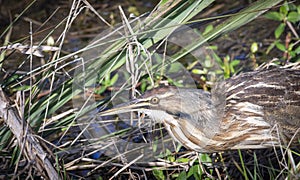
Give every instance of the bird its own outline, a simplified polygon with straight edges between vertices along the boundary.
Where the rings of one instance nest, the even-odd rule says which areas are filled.
[[[164,86],[155,88],[146,92],[138,98],[134,99],[110,109],[100,112],[101,116],[112,115],[129,112],[137,112],[142,113],[148,116],[156,122],[162,123],[173,139],[181,144],[188,149],[199,152],[208,153],[240,149],[259,149],[280,146],[286,146],[299,145],[300,139],[300,65],[295,66],[291,66],[259,68],[251,72],[242,73],[225,80],[215,83],[210,92],[199,89],[187,88],[180,88],[173,86]]]

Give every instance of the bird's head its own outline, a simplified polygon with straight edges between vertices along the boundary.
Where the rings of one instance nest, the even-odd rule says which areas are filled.
[[[148,91],[139,98],[131,100],[132,101],[124,103],[118,105],[111,109],[104,111],[100,113],[101,116],[112,115],[130,112],[141,112],[147,114],[151,118],[159,122],[166,120],[166,118],[181,119],[187,119],[196,126],[200,126],[207,122],[208,120],[213,119],[213,112],[214,108],[209,93],[201,90],[195,89],[188,89],[178,88],[171,86],[166,86],[153,89]]]
[[[130,112],[139,112],[147,114],[150,118],[159,123],[163,123],[171,136],[177,141],[189,148],[200,151],[206,146],[210,138],[213,137],[218,130],[218,122],[216,116],[216,111],[211,99],[210,93],[197,89],[186,89],[167,86],[169,87],[162,87],[153,89],[148,91],[139,98],[116,106],[112,109],[107,110],[100,113],[100,116],[112,115]],[[193,135],[197,134],[197,138]]]

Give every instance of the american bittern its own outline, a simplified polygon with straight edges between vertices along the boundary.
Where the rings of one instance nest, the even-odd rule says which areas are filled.
[[[284,67],[259,70],[242,74],[231,78],[218,84],[214,89],[216,89],[212,94],[198,89],[183,89],[172,87],[163,87],[154,89],[145,93],[141,98],[133,100],[128,104],[100,113],[102,116],[134,111],[138,111],[146,114],[153,119],[164,124],[170,135],[176,140],[186,147],[199,152],[211,152],[228,150],[233,149],[249,149],[266,148],[274,146],[285,145],[289,143],[299,143],[300,137],[300,72],[299,68],[289,68]]]

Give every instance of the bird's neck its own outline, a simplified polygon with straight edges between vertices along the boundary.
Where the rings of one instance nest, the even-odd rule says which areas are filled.
[[[226,98],[225,91],[220,91],[220,87],[218,91],[214,90],[210,93],[199,90],[197,91],[196,96],[189,98],[194,100],[193,101],[189,101],[191,109],[186,109],[182,112],[184,112],[190,116],[184,117],[185,118],[189,118],[189,122],[193,125],[198,128],[203,129],[204,135],[209,139],[213,137],[216,133],[220,133],[221,129],[221,121],[224,115],[226,102]]]

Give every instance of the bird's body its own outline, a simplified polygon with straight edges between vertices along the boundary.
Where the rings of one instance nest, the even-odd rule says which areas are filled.
[[[133,101],[128,105],[103,112],[103,115],[113,114],[131,111],[138,111],[143,112],[156,121],[163,123],[171,136],[186,147],[199,152],[213,152],[234,149],[250,149],[264,148],[298,142],[300,138],[300,72],[299,68],[272,68],[242,74],[216,84],[211,93],[196,89],[184,89],[173,87],[164,87],[158,88],[148,91],[140,98]]]
[[[286,145],[291,141],[297,142],[300,138],[300,70],[297,70],[285,68],[275,68],[273,69],[256,71],[239,75],[226,81],[226,101],[225,112],[221,126],[223,136],[231,137],[234,134],[239,134],[239,132],[232,133],[234,132],[224,133],[229,129],[236,129],[240,132],[240,136],[232,137],[231,144],[225,143],[225,146],[230,147],[234,144],[233,148],[260,148],[272,146],[281,143]],[[240,128],[234,128],[234,126],[238,126]]]

